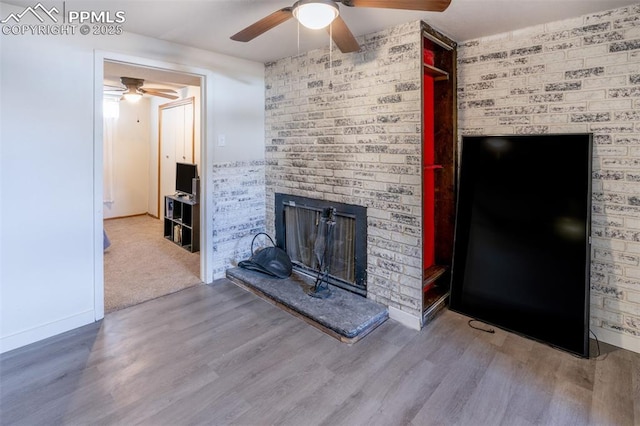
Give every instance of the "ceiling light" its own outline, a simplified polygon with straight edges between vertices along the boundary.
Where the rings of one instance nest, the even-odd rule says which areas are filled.
[[[338,6],[333,0],[300,0],[294,4],[292,13],[301,24],[310,29],[319,29],[327,27],[339,14]]]
[[[133,102],[137,102],[141,99],[142,95],[140,93],[134,92],[129,92],[124,94],[124,98],[128,101]]]

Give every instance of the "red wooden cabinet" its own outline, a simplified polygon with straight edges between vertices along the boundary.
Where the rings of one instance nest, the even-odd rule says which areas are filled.
[[[423,322],[427,321],[441,308],[445,306],[449,290],[450,273],[453,251],[456,187],[457,119],[456,86],[456,43],[423,22],[421,39],[422,57],[422,83],[423,91],[422,114],[423,124],[422,128],[423,240]]]

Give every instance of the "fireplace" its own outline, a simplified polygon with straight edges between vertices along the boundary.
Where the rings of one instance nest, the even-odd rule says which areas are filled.
[[[318,262],[314,252],[314,246],[318,233],[318,227],[323,211],[331,208],[335,209],[335,225],[332,231],[332,240],[329,270],[329,283],[366,297],[367,265],[367,211],[366,207],[284,194],[275,193],[275,225],[277,245],[289,254],[295,270],[316,278],[318,271]]]

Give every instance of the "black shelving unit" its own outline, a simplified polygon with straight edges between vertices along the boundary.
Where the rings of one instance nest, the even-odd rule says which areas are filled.
[[[170,195],[165,197],[164,230],[164,237],[168,240],[191,252],[199,252],[199,233],[200,211],[198,202],[188,197]]]

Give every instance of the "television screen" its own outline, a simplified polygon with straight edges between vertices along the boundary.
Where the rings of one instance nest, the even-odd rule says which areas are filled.
[[[583,356],[588,356],[591,180],[592,134],[567,134],[561,135],[463,136],[450,301],[451,309],[489,323]]]
[[[176,163],[176,192],[190,195],[194,196],[193,189],[193,179],[198,177],[197,171],[197,167],[195,164],[181,163]]]

